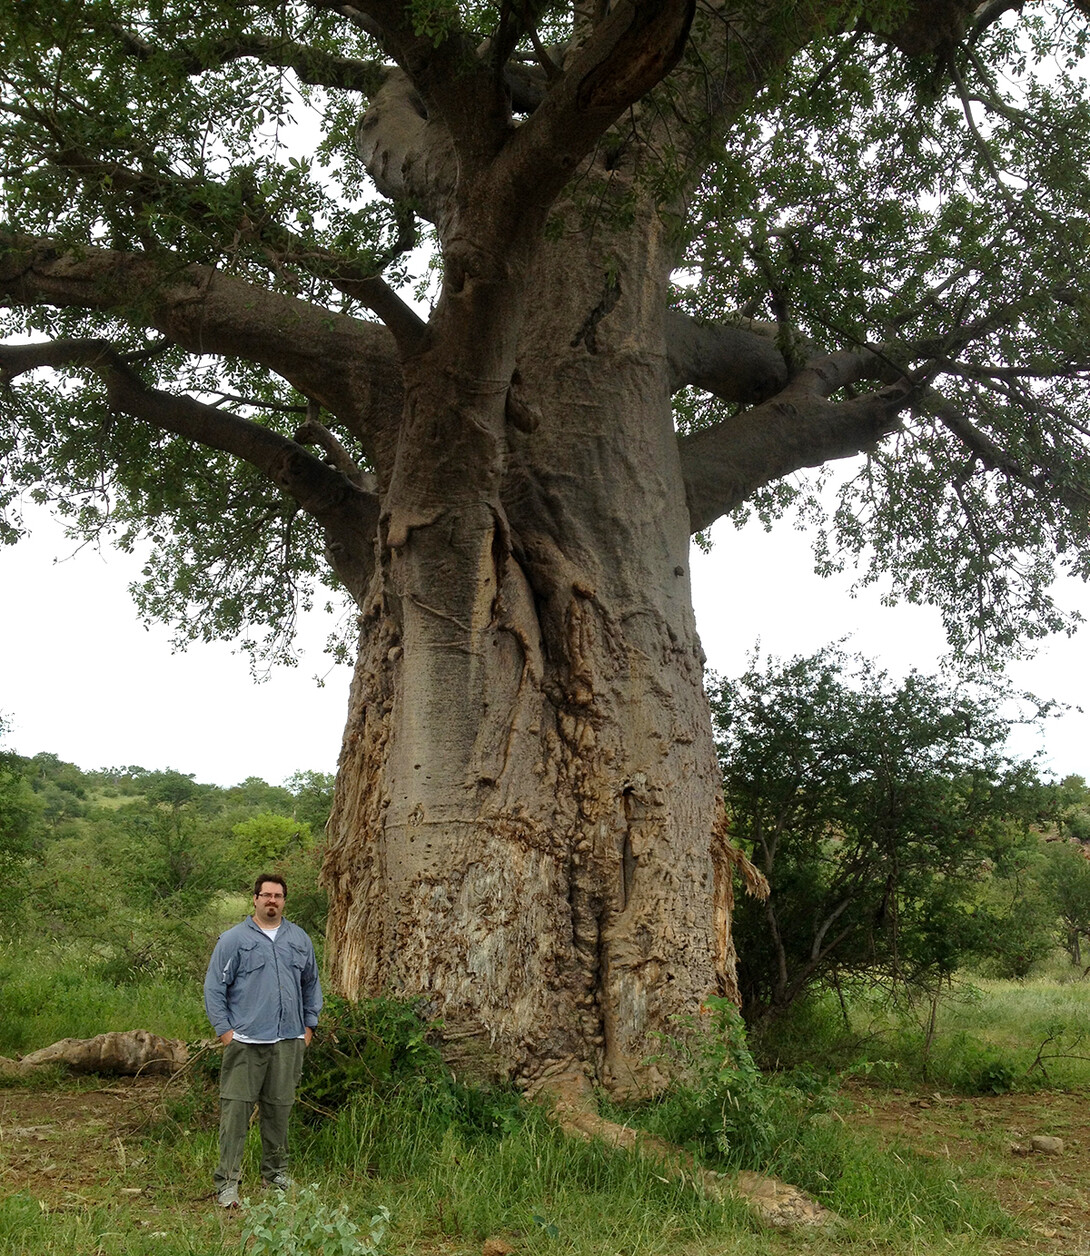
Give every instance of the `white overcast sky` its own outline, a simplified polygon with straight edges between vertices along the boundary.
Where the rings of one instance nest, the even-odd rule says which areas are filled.
[[[265,684],[252,681],[247,658],[226,644],[193,645],[184,653],[172,653],[167,628],[141,626],[126,587],[139,573],[135,559],[87,547],[77,553],[47,514],[33,514],[33,535],[13,547],[0,547],[0,710],[10,728],[3,747],[27,755],[48,750],[85,769],[134,764],[150,769],[175,768],[201,781],[228,786],[254,775],[279,784],[296,769],[334,771],[345,716],[350,671],[333,665],[322,650],[329,621],[319,614],[303,624],[301,661],[295,669],[276,668]],[[850,635],[849,649],[865,653],[898,677],[912,666],[932,672],[945,647],[936,612],[920,607],[883,608],[875,590],[850,598],[847,580],[822,580],[813,574],[808,539],[785,522],[768,535],[756,524],[740,535],[721,522],[710,555],[693,550],[693,584],[697,620],[710,666],[723,675],[739,674],[758,639],[764,652],[788,658]],[[1017,665],[1015,680],[1040,695],[1090,709],[1090,670],[1083,663],[1090,623],[1080,635],[1051,640],[1032,663]],[[1013,749],[1026,756],[1043,747],[1045,767],[1057,775],[1090,775],[1090,717],[1073,711],[1047,723],[1042,734],[1020,737]],[[1090,590],[1073,583],[1063,591],[1069,606],[1081,606],[1090,621]]]

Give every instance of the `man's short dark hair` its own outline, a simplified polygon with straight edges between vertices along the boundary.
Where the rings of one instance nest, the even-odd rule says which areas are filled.
[[[261,874],[255,881],[253,893],[255,898],[260,895],[263,884],[270,882],[278,884],[282,888],[285,900],[286,902],[287,892],[286,881],[280,874]]]

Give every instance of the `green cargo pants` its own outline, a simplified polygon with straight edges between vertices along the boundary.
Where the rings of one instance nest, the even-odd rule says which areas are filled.
[[[241,1165],[250,1119],[256,1103],[258,1107],[262,1148],[261,1177],[266,1180],[287,1170],[288,1119],[302,1070],[305,1047],[304,1039],[292,1039],[266,1044],[245,1044],[232,1041],[225,1046],[221,1064],[220,1089],[219,1161],[214,1176],[217,1191],[230,1182],[239,1182]]]

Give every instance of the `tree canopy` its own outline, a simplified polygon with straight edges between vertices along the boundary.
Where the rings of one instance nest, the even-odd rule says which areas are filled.
[[[936,600],[956,643],[1011,645],[1061,625],[1046,588],[1054,564],[1086,577],[1087,490],[1085,404],[1090,108],[1084,73],[1087,16],[1079,3],[799,4],[454,4],[452,0],[167,4],[5,0],[0,88],[0,294],[4,315],[3,540],[18,533],[20,492],[51,502],[80,533],[149,539],[152,555],[136,593],[142,613],[179,623],[181,636],[281,640],[318,583],[360,584],[371,557],[342,527],[378,512],[369,476],[395,441],[404,388],[399,364],[428,338],[411,298],[434,296],[460,263],[445,236],[448,189],[476,213],[502,185],[505,215],[530,214],[542,232],[570,230],[570,219],[547,215],[562,188],[598,232],[603,263],[649,199],[672,225],[678,277],[667,326],[688,508],[695,531],[728,513],[815,506],[798,470],[862,451],[868,456],[847,482],[820,555],[827,566],[865,559],[865,580],[890,572],[895,596]],[[439,278],[412,251],[440,240]],[[534,421],[515,389],[507,407],[515,420]],[[609,282],[586,343],[613,300]],[[393,115],[395,141],[373,139]]]

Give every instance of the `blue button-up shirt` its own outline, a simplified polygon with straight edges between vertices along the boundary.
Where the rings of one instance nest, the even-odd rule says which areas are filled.
[[[274,940],[249,917],[220,935],[205,978],[204,993],[206,1011],[218,1038],[229,1029],[253,1041],[268,1042],[302,1037],[306,1027],[315,1028],[323,1002],[313,945],[304,930],[284,919]]]

